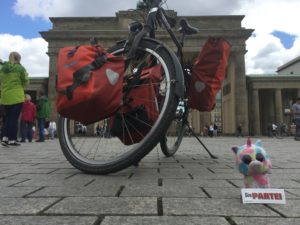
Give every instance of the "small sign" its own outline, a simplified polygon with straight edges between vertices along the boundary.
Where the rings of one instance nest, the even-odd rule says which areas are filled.
[[[261,189],[243,189],[241,190],[243,203],[246,204],[251,203],[270,204],[286,204],[285,194],[283,189],[263,189],[259,188]]]

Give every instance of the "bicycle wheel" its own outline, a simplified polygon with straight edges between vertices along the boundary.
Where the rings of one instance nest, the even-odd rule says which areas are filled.
[[[155,95],[155,99],[144,99],[147,101],[155,101],[157,105],[158,116],[155,121],[151,124],[139,118],[138,120],[151,128],[146,132],[142,131],[139,127],[132,125],[132,118],[130,122],[123,112],[122,106],[114,116],[87,126],[87,131],[85,135],[78,134],[76,131],[77,122],[63,117],[59,118],[58,129],[59,139],[62,150],[68,161],[75,167],[87,173],[100,174],[106,174],[118,171],[126,168],[138,162],[153,149],[167,129],[173,117],[177,105],[178,99],[175,94],[175,77],[176,75],[174,62],[165,48],[150,40],[142,40],[135,58],[129,61],[125,74],[125,78],[132,77],[133,72],[140,68],[141,64],[145,67],[157,65],[161,65],[161,77],[159,82],[152,84],[156,90]],[[125,143],[119,138],[111,135],[110,129],[112,129],[111,122],[118,117],[121,119],[122,126],[128,136],[132,139],[131,135],[141,135],[139,142]],[[107,51],[117,55],[126,58],[127,51],[124,49],[123,44],[118,44]],[[124,82],[124,91],[128,85]],[[100,132],[96,135],[96,127]],[[134,129],[127,129],[130,125]],[[133,96],[137,98],[142,98],[139,96]],[[82,109],[85,110],[93,110],[91,109]]]
[[[176,113],[168,129],[163,138],[160,142],[160,146],[163,153],[166,157],[169,157],[174,155],[177,151],[178,150],[183,138],[185,131],[186,126],[184,122],[188,113],[184,111],[188,109],[179,103],[178,107],[177,105]]]
[[[280,131],[276,131],[275,136],[277,139],[283,139],[283,136],[281,132]]]

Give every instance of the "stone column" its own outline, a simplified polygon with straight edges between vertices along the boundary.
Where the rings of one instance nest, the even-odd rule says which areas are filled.
[[[57,64],[57,52],[50,52],[49,50],[48,56],[49,54],[49,59],[50,63],[49,72],[48,91],[48,97],[50,104],[51,112],[50,119],[56,121],[58,120],[58,114],[56,110],[56,99],[57,95],[56,88],[56,84]]]
[[[260,117],[259,100],[259,93],[258,89],[254,89],[252,93],[252,98],[253,106],[252,104],[253,110],[253,127],[254,135],[261,135],[261,131],[260,127],[261,127],[260,121]]]
[[[297,97],[300,97],[300,89],[298,89],[298,92]]]
[[[281,89],[277,88],[275,91],[275,110],[276,122],[279,126],[283,121],[283,115],[282,98]]]
[[[234,132],[237,125],[237,124],[242,123],[243,127],[244,135],[248,135],[249,128],[248,113],[248,103],[247,88],[246,84],[245,67],[245,61],[244,57],[245,53],[244,49],[241,49],[235,53],[235,79],[234,84],[232,84],[235,88],[235,92],[233,97],[235,98],[234,105],[235,112],[234,117],[235,117]]]

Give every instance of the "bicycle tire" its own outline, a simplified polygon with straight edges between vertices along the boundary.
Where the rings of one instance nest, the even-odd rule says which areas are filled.
[[[176,110],[176,114],[163,138],[160,142],[160,146],[163,153],[166,157],[170,157],[174,155],[178,150],[184,136],[186,126],[184,120],[185,122],[185,116],[188,114],[184,113],[182,116],[180,112],[180,107],[178,106]]]
[[[278,133],[276,133],[275,137],[278,139],[283,139],[284,138],[282,134]]]
[[[159,84],[159,89],[162,86],[164,96],[156,96],[161,98],[160,105],[159,116],[151,128],[151,130],[145,135],[141,141],[132,145],[124,145],[120,140],[115,137],[105,137],[105,134],[96,137],[76,135],[75,128],[76,122],[63,117],[59,117],[58,128],[58,134],[60,143],[63,153],[69,162],[76,168],[84,172],[94,174],[106,174],[119,171],[137,163],[155,147],[168,127],[172,119],[177,106],[178,98],[175,94],[175,83],[176,72],[174,63],[167,49],[148,39],[141,41],[137,51],[137,55],[145,57],[151,56],[152,61],[161,64],[164,72],[163,74],[164,78]],[[108,52],[125,57],[128,52],[123,48],[124,44],[120,43],[108,50]],[[88,126],[92,127],[103,122],[105,124],[108,120],[104,120]],[[131,59],[132,64],[139,62],[140,58]]]

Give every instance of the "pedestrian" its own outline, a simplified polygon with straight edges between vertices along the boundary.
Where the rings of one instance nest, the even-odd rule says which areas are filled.
[[[35,139],[36,139],[36,129],[35,125],[33,125],[32,130],[32,138]]]
[[[295,102],[292,106],[293,120],[296,126],[295,139],[295,140],[300,141],[300,97],[298,97]]]
[[[237,127],[236,133],[236,137],[243,137],[242,126],[241,122]]]
[[[51,139],[53,140],[55,138],[56,128],[56,122],[55,121],[51,121],[50,120],[49,125],[48,131]]]
[[[203,136],[206,137],[208,136],[208,130],[209,126],[207,125],[206,124],[203,128]]]
[[[34,124],[36,117],[36,109],[35,105],[31,102],[31,96],[27,94],[25,96],[25,101],[23,104],[22,110],[21,113],[21,142],[26,142],[26,137],[30,143],[31,141],[32,143],[32,137],[33,137],[32,133],[32,128]]]
[[[208,129],[208,135],[209,137],[213,137],[214,130],[214,126],[211,124]]]
[[[4,62],[0,71],[1,95],[1,104],[4,105],[5,111],[5,115],[3,118],[3,127],[2,132],[3,132],[1,141],[3,146],[10,146],[8,145],[17,146],[21,145],[17,141],[18,125],[18,121],[21,111],[25,96],[24,95],[24,90],[25,86],[29,83],[28,74],[25,68],[20,64],[21,60],[21,55],[17,52],[11,52],[9,55],[9,62]]]
[[[272,137],[276,136],[278,126],[274,123],[272,123]]]
[[[45,131],[46,119],[49,118],[50,114],[50,106],[48,98],[45,95],[43,91],[40,91],[39,94],[40,97],[39,97],[36,108],[37,108],[37,118],[39,134],[39,139],[35,141],[38,142],[44,142],[45,140]]]
[[[213,126],[214,129],[213,134],[214,137],[217,137],[218,133],[218,127],[215,123]]]

